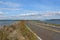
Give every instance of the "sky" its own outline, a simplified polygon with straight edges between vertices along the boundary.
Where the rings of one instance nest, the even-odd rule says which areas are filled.
[[[60,0],[0,0],[0,20],[6,20],[4,19],[11,20],[35,20],[48,19],[60,19]]]

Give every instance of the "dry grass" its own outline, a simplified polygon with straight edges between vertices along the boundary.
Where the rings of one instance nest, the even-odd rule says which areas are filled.
[[[0,29],[0,40],[23,40],[22,37],[23,37],[22,34],[20,34],[21,33],[18,27],[17,29],[15,25],[10,25],[8,26],[2,26],[4,27]],[[18,38],[19,36],[20,38],[21,39]],[[19,33],[18,32],[19,30]],[[18,35],[17,36],[17,34],[18,34]]]

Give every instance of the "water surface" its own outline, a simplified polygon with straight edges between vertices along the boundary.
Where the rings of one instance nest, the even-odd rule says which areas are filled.
[[[0,26],[5,25],[9,25],[17,21],[14,20],[2,20],[4,21],[0,20]]]

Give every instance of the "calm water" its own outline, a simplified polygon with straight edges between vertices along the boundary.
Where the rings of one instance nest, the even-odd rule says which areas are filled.
[[[45,21],[45,22],[53,24],[60,24],[60,21]]]
[[[52,21],[44,21],[46,20],[42,21],[42,22],[44,22],[52,24],[59,24],[60,26],[60,20]],[[37,22],[41,22],[41,21],[37,21]]]
[[[0,21],[0,26],[3,25],[7,25],[11,24],[15,22],[16,22],[18,21],[14,21],[10,20],[12,21],[8,20],[4,20],[6,21]],[[55,24],[60,24],[60,21],[43,21],[45,22]],[[38,22],[39,22],[39,21],[38,20]]]
[[[0,26],[3,25],[8,25],[13,23],[17,21],[10,21],[4,20],[6,21],[0,21]]]

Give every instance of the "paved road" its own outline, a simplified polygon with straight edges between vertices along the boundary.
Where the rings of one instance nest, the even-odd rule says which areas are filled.
[[[44,24],[39,23],[34,21],[26,21],[26,25],[34,32],[43,40],[60,40],[60,28],[58,27],[48,26]]]

